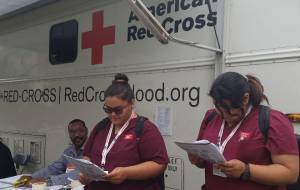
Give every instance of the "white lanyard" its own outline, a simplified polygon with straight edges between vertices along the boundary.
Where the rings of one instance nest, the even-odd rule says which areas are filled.
[[[219,147],[221,153],[223,154],[225,148],[229,140],[231,139],[238,129],[246,116],[251,112],[252,106],[251,104],[247,111],[245,115],[242,119],[231,132],[228,136],[221,145],[221,141],[224,129],[225,124],[225,120],[223,120],[218,136],[217,142],[217,146]]]
[[[114,145],[119,136],[122,134],[129,124],[129,123],[131,119],[136,117],[136,115],[133,111],[130,117],[127,121],[121,128],[118,132],[117,134],[109,146],[108,146],[111,136],[113,129],[113,123],[111,123],[109,132],[106,138],[106,140],[104,148],[102,152],[102,156],[101,165],[103,168],[106,162],[106,157],[109,152]]]

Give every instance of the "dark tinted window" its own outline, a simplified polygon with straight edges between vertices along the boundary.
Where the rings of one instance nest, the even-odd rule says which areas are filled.
[[[50,30],[50,39],[49,56],[49,60],[51,64],[60,64],[73,62],[75,61],[77,56],[78,32],[78,24],[76,20],[71,20],[69,21],[53,25]]]

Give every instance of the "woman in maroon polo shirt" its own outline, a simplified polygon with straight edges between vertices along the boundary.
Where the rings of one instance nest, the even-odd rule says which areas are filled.
[[[143,130],[141,135],[136,134],[135,129],[137,118],[137,114],[133,111],[134,105],[134,95],[132,90],[128,83],[128,79],[126,75],[122,74],[116,74],[115,79],[105,92],[105,99],[103,108],[107,115],[110,121],[105,128],[98,131],[94,129],[91,134],[84,149],[84,156],[91,161],[110,173],[105,178],[106,181],[90,181],[85,177],[81,175],[81,182],[86,183],[86,189],[91,190],[160,190],[160,184],[157,176],[163,173],[168,162],[168,158],[166,148],[162,137],[156,126],[147,119],[144,123]]]
[[[269,117],[269,127],[267,140],[259,129],[258,120],[258,109],[262,101],[269,102],[263,92],[263,87],[258,79],[250,75],[246,77],[234,72],[228,72],[220,75],[213,83],[209,93],[213,100],[216,109],[207,112],[200,128],[198,139],[206,139],[216,144],[227,160],[224,164],[216,165],[209,163],[194,155],[188,154],[191,163],[201,168],[205,168],[205,184],[202,189],[209,190],[214,190],[218,189],[227,190],[239,189],[244,190],[285,190],[285,184],[296,183],[299,172],[299,161],[297,144],[292,125],[284,115],[278,111],[271,109]],[[207,121],[213,111],[217,112],[213,119]]]

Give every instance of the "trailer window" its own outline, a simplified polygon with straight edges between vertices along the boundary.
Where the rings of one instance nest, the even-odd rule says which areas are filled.
[[[77,57],[78,31],[78,22],[75,20],[71,20],[66,22],[56,24],[51,27],[50,32],[49,55],[49,59],[50,63],[54,65],[57,64],[70,63],[75,61]]]

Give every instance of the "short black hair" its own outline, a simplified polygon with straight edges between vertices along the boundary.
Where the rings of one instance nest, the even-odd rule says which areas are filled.
[[[75,123],[81,123],[87,130],[87,128],[84,121],[80,119],[74,119],[70,121],[68,125],[68,129],[69,127],[69,126]]]

